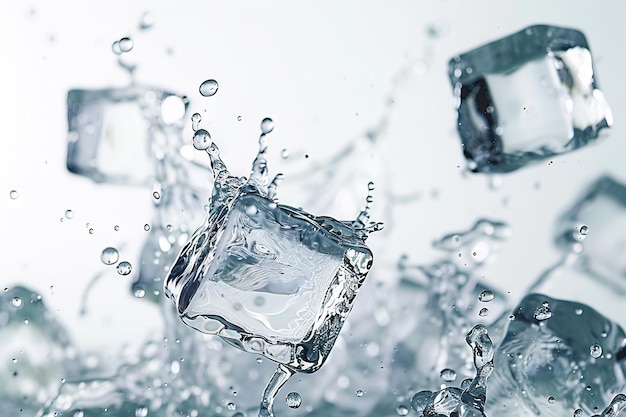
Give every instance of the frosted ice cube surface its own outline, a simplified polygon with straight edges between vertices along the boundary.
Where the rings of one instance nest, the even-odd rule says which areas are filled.
[[[612,115],[603,93],[598,87],[591,54],[585,37],[579,30],[542,25],[536,25],[453,58],[449,64],[449,77],[457,100],[458,126],[464,154],[474,172],[509,172],[535,161],[544,159],[583,147],[597,138],[600,132],[612,125]]]

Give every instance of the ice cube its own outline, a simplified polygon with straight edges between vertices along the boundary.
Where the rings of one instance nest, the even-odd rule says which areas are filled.
[[[188,104],[186,97],[157,89],[135,85],[130,87],[95,90],[70,90],[67,97],[69,134],[68,139],[67,167],[70,172],[91,178],[94,182],[111,182],[140,185],[150,184],[154,176],[155,152],[158,147],[153,145],[181,135],[168,135],[166,131],[179,128]],[[161,149],[169,144],[162,144]]]
[[[594,408],[603,409],[615,394],[626,389],[626,336],[623,329],[585,304],[554,299],[541,294],[532,294],[525,297],[513,312],[514,318],[509,324],[505,336],[496,353],[495,360],[495,371],[490,381],[490,400],[487,404],[487,415],[508,415],[511,410],[519,410],[515,415],[548,415],[552,416],[569,415],[575,408],[582,408],[587,414],[594,414]],[[535,311],[547,302],[553,316],[545,320],[535,318]],[[602,348],[603,354],[596,358],[590,354],[590,347],[598,343]],[[548,397],[554,397],[557,401],[550,403]]]
[[[458,130],[462,141],[463,151],[471,169],[476,172],[510,172],[530,163],[580,148],[595,140],[601,131],[612,124],[612,115],[603,93],[598,88],[591,55],[585,36],[579,30],[543,25],[536,25],[453,58],[449,64],[449,76],[457,100]]]
[[[277,204],[254,191],[242,189],[237,196],[220,210],[216,220],[209,217],[184,248],[166,279],[166,294],[173,299],[184,322],[201,332],[220,335],[226,341],[243,350],[267,357],[296,371],[313,372],[320,368],[332,348],[356,295],[372,263],[372,254],[349,223],[342,223],[328,217],[317,217],[294,208]]]

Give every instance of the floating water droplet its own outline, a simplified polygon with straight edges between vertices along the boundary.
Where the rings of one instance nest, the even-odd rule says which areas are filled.
[[[287,159],[288,158],[290,154],[288,150],[289,149],[283,149],[281,152],[281,156],[283,159]]]
[[[148,414],[148,408],[146,407],[137,407],[135,411],[135,416],[138,417],[146,417]]]
[[[22,300],[21,298],[16,296],[11,299],[11,302],[12,306],[18,308],[22,306]]]
[[[200,85],[199,90],[200,94],[205,97],[209,97],[215,95],[219,87],[217,81],[213,79],[210,79],[205,81]]]
[[[132,40],[128,37],[124,37],[119,40],[119,47],[122,53],[123,52],[129,52],[133,49],[134,45]]]
[[[595,343],[590,346],[590,355],[594,358],[598,358],[602,355],[603,351],[602,347],[599,344]]]
[[[264,360],[260,357],[257,357],[256,360],[257,363],[261,364],[263,361]]]
[[[550,404],[554,404],[556,401],[555,397],[551,396],[548,399],[548,403]]]
[[[159,192],[158,191],[154,191],[153,193],[153,197],[155,200],[159,200],[161,196]]]
[[[117,266],[117,273],[124,276],[130,274],[132,270],[132,266],[129,262],[125,261],[121,261]]]
[[[481,308],[481,310],[479,312],[479,316],[484,317],[488,315],[489,313],[489,312],[488,308]]]
[[[193,139],[193,145],[195,149],[200,150],[207,150],[212,143],[210,133],[204,129],[200,129],[195,132]]]
[[[111,265],[116,263],[119,259],[119,254],[116,248],[112,247],[107,247],[102,251],[101,256],[101,261],[106,265]]]
[[[454,370],[447,368],[445,368],[440,372],[440,376],[444,381],[449,382],[456,380],[457,376],[456,372]]]
[[[149,224],[145,224],[144,226],[144,230],[147,231],[151,230],[150,229],[150,225]]]
[[[548,302],[545,302],[535,310],[534,317],[537,320],[541,321],[546,320],[552,317],[552,311],[550,310]]]
[[[272,119],[270,118],[264,118],[261,123],[261,128],[262,134],[268,134],[273,131],[274,127],[274,123]]]
[[[234,411],[236,410],[236,406],[235,403],[231,402],[230,401],[227,405],[227,409],[230,411]]]
[[[397,407],[396,410],[397,415],[401,416],[405,416],[408,415],[409,411],[409,410],[406,406],[402,405],[401,405]]]
[[[573,414],[574,417],[582,417],[583,411],[582,409],[576,409]]]
[[[194,113],[191,117],[192,125],[192,129],[193,131],[197,131],[198,130],[198,126],[202,119],[201,115],[198,113]]]
[[[89,234],[93,234],[94,233],[94,229],[93,228],[89,228],[88,232]]]
[[[589,227],[585,225],[582,225],[579,230],[580,234],[584,236],[586,236],[589,232]]]
[[[364,393],[364,391],[360,389],[356,390],[356,396],[359,397],[363,397]]]
[[[578,315],[582,315],[583,311],[581,308],[577,308],[575,311],[575,314]]]
[[[11,190],[9,194],[10,198],[14,200],[18,198],[19,195],[17,191],[15,190]]]
[[[145,297],[145,290],[141,288],[139,288],[134,291],[134,296],[137,298],[141,298]]]
[[[483,290],[479,295],[478,299],[482,302],[488,302],[492,301],[495,297],[494,293],[492,291],[488,290]]]
[[[152,12],[148,11],[147,11],[143,13],[143,14],[140,21],[140,27],[139,25],[140,30],[146,30],[152,28],[155,22],[155,18]]]
[[[119,226],[117,225],[115,225],[114,228],[115,231],[119,231]]]
[[[65,217],[68,219],[72,219],[74,216],[74,214],[72,210],[69,209],[65,211]]]
[[[122,53],[119,40],[112,43],[112,50],[114,54],[119,55],[123,54]]]
[[[237,121],[242,121],[242,116],[237,116]]]
[[[286,397],[286,402],[287,406],[293,409],[299,408],[301,404],[302,400],[301,396],[299,393],[295,392],[290,392]]]

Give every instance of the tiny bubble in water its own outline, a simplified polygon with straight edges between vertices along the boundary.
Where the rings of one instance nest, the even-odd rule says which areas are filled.
[[[270,118],[264,118],[261,123],[261,128],[262,134],[267,134],[271,132],[274,128],[274,123],[272,119]]]
[[[195,149],[200,150],[205,150],[209,148],[212,142],[209,132],[204,129],[199,129],[194,134],[192,142]]]
[[[11,300],[12,307],[13,306],[17,308],[18,308],[22,306],[22,299],[19,297],[13,297]]]
[[[18,198],[19,195],[17,191],[15,190],[11,190],[9,194],[10,198],[14,200]]]
[[[199,88],[199,91],[202,96],[207,97],[213,96],[217,91],[219,87],[217,81],[213,79],[210,79],[203,82],[202,83]]]
[[[102,251],[101,256],[101,261],[106,265],[111,265],[116,263],[119,259],[119,254],[115,247],[107,247]]]
[[[457,377],[457,375],[455,371],[451,369],[447,368],[445,368],[440,372],[440,376],[443,380],[447,382],[451,382],[455,380]]]
[[[495,297],[492,291],[488,290],[483,290],[479,295],[479,301],[484,302],[488,302],[492,301]]]
[[[140,27],[139,25],[140,30],[144,30],[149,29],[154,25],[155,21],[154,15],[149,11],[147,11],[143,13],[143,14],[140,21]]]
[[[548,403],[550,404],[554,404],[556,401],[555,397],[551,396],[548,399]]]
[[[117,273],[124,276],[130,274],[132,270],[132,266],[129,262],[125,261],[121,261],[117,266]]]
[[[65,211],[65,217],[68,219],[72,219],[74,216],[74,214],[72,210],[69,209]]]
[[[290,392],[286,397],[286,402],[287,406],[293,409],[300,407],[302,400],[301,396],[299,393],[295,392]]]
[[[488,308],[482,308],[479,312],[479,316],[483,317],[487,316],[489,312]]]
[[[595,343],[590,346],[590,355],[594,358],[599,358],[602,354],[603,351],[601,346],[599,344]]]
[[[408,415],[409,411],[407,407],[403,405],[401,405],[397,407],[396,410],[397,415],[401,416],[405,416]]]

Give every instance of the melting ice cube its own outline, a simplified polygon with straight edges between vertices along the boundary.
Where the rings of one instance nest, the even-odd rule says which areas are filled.
[[[532,294],[525,297],[514,311],[514,318],[509,324],[506,334],[495,355],[495,372],[491,379],[492,390],[487,408],[487,415],[508,415],[513,410],[518,410],[516,414],[559,416],[571,415],[573,410],[581,408],[588,414],[593,414],[610,402],[613,396],[626,389],[626,334],[619,326],[584,304],[553,299],[544,295]],[[551,317],[545,320],[535,318],[535,311],[546,302],[552,311]],[[590,347],[596,343],[602,346],[603,354],[596,358],[590,354]],[[556,401],[547,401],[552,396]]]
[[[176,129],[185,114],[188,103],[186,97],[152,88],[134,85],[126,88],[114,88],[98,90],[69,90],[67,99],[69,134],[68,142],[67,165],[69,171],[89,178],[97,182],[114,182],[128,184],[149,184],[154,176],[155,166],[155,157],[154,153],[157,149],[179,144],[158,143],[165,142],[180,135],[168,135],[168,129]]]
[[[462,142],[464,154],[474,172],[507,172],[515,170],[529,163],[580,148],[597,138],[600,131],[612,125],[612,115],[603,93],[598,88],[591,55],[585,36],[578,30],[542,25],[536,25],[453,58],[449,64],[449,76],[457,99],[458,129]]]

